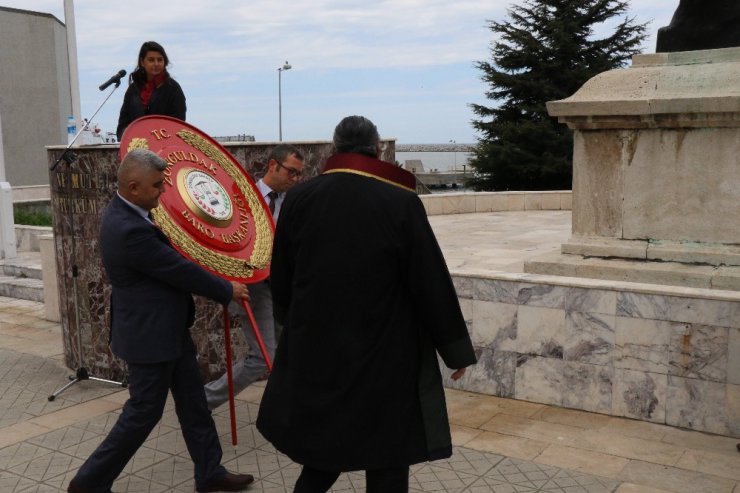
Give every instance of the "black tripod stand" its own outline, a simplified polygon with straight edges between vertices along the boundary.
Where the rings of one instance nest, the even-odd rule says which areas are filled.
[[[127,387],[127,382],[121,382],[90,376],[88,369],[84,366],[82,352],[81,330],[78,285],[79,268],[77,264],[74,213],[70,210],[69,219],[71,238],[71,271],[76,328],[77,362],[78,366],[75,374],[69,376],[70,382],[56,390],[48,397],[48,401],[53,401],[61,393],[78,382],[85,380],[92,380],[119,386],[123,388]],[[120,71],[118,80],[114,81],[115,86],[97,109],[89,120],[85,120],[85,123],[59,157],[50,168],[52,172],[63,160],[69,168],[76,160],[76,156],[69,150],[80,135],[87,127],[110,97],[120,85],[120,77],[124,76],[126,71]],[[101,90],[106,87],[101,86]]]

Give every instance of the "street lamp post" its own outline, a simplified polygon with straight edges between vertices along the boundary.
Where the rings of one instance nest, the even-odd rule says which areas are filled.
[[[454,170],[457,171],[456,162],[456,141],[454,140],[449,140],[449,142],[453,144],[454,158]]]
[[[279,89],[279,141],[282,141],[282,112],[281,89],[281,77],[282,71],[290,70],[293,67],[286,60],[283,66],[277,69],[278,73],[279,85],[278,83]]]

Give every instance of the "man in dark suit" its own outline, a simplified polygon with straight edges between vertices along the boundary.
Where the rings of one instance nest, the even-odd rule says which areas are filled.
[[[239,491],[254,481],[252,476],[229,473],[221,464],[222,452],[215,424],[208,409],[196,358],[195,348],[188,329],[194,321],[194,306],[191,293],[205,296],[224,304],[249,298],[246,286],[225,280],[208,272],[179,254],[160,230],[151,222],[149,211],[157,206],[164,186],[165,161],[149,150],[137,149],[126,154],[118,171],[118,191],[103,214],[100,236],[102,260],[112,286],[111,307],[111,350],[128,364],[130,397],[110,433],[81,467],[67,489],[69,493],[106,493],[111,491],[112,484],[161,418],[168,393],[172,393],[185,442],[194,464],[195,485],[198,492]]]

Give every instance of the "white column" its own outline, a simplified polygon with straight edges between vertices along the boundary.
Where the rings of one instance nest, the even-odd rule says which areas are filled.
[[[73,0],[64,0],[64,7],[67,45],[69,69],[69,77],[71,93],[72,110],[72,114],[75,118],[78,130],[81,126],[81,109],[79,83],[79,75],[77,59],[76,34]]]
[[[2,121],[0,116],[0,258],[13,258],[17,257],[12,194],[12,190],[10,185],[6,180],[3,142]]]

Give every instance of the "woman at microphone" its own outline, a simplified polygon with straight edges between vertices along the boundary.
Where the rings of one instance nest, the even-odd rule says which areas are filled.
[[[185,96],[179,84],[171,78],[167,70],[169,60],[164,49],[159,43],[152,41],[146,41],[141,46],[138,57],[137,66],[130,75],[128,88],[125,94],[119,117],[117,132],[119,142],[124,131],[131,122],[144,115],[163,115],[185,120],[186,112]]]

